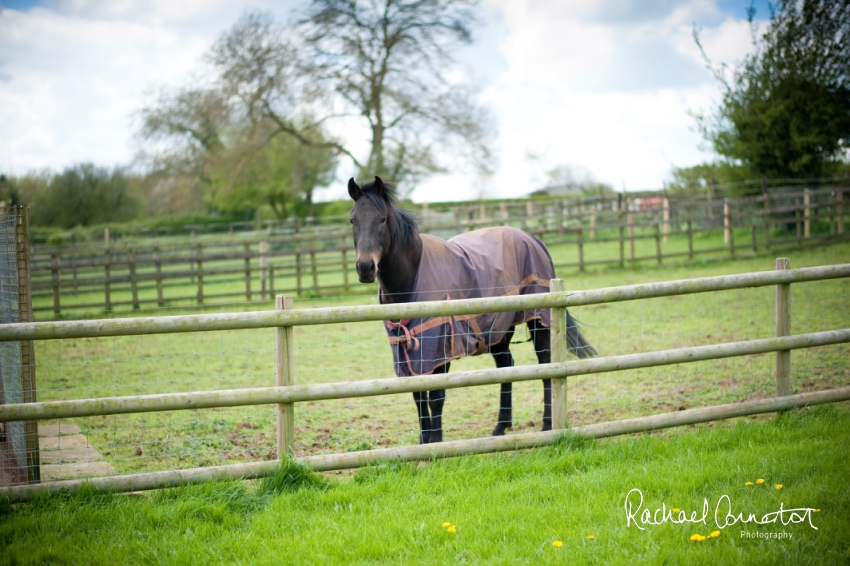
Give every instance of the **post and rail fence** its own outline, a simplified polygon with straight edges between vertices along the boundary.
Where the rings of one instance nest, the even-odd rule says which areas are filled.
[[[660,265],[666,261],[751,257],[848,240],[845,230],[845,187],[829,187],[813,190],[802,187],[795,191],[705,202],[677,201],[660,196],[569,199],[527,201],[521,212],[502,206],[458,207],[446,222],[424,212],[420,222],[423,231],[444,237],[486,226],[509,225],[529,231],[550,246],[558,270],[621,267],[647,261]],[[350,260],[354,251],[348,225],[322,226],[318,231],[281,235],[262,234],[257,240],[217,239],[171,242],[64,249],[56,248],[35,250],[32,263],[32,288],[36,311],[60,318],[63,312],[85,309],[97,312],[198,305],[212,306],[224,303],[270,301],[277,293],[313,296],[349,294],[354,291],[349,278]],[[711,238],[722,233],[723,241]]]
[[[787,259],[779,258],[773,271],[566,292],[562,280],[552,280],[550,293],[481,299],[364,306],[292,309],[291,297],[277,296],[275,310],[243,313],[221,313],[118,319],[32,322],[0,325],[0,342],[53,340],[263,328],[275,328],[276,385],[268,387],[9,404],[0,406],[0,422],[7,422],[237,406],[277,405],[277,457],[293,457],[319,471],[357,467],[390,460],[412,460],[519,449],[552,444],[567,433],[596,437],[645,431],[850,399],[850,387],[792,395],[789,380],[791,350],[850,342],[850,328],[790,335],[790,288],[791,284],[850,277],[850,264],[790,269]],[[301,385],[294,383],[292,329],[298,326],[544,309],[552,309],[553,341],[552,363],[412,377]],[[542,379],[553,379],[553,431],[420,445],[301,457],[294,453],[293,417],[297,403],[463,387]],[[776,286],[776,337],[571,361],[566,360],[566,309],[570,307],[768,286]],[[776,352],[776,397],[686,410],[570,428],[567,419],[566,377],[769,353]],[[101,489],[121,491],[152,489],[212,479],[261,477],[274,472],[277,463],[272,461],[90,478],[0,488],[0,495],[15,501],[25,500],[42,490],[79,489],[86,481]]]

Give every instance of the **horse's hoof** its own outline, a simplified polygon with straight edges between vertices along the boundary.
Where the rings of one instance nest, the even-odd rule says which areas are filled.
[[[490,435],[495,436],[504,436],[507,431],[511,429],[511,425],[503,423],[498,423]]]
[[[429,443],[442,442],[442,430],[438,430],[440,431],[432,431],[430,436]]]
[[[428,433],[422,432],[420,434],[420,439],[419,443],[422,444],[428,444],[430,441],[430,436]]]
[[[552,430],[552,426],[551,422],[544,422],[541,430],[545,432],[546,431],[550,431]]]

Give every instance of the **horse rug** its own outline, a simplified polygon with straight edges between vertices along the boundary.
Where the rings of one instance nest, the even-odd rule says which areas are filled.
[[[422,234],[423,251],[410,302],[496,297],[548,292],[554,269],[551,258],[542,242],[526,232],[510,227],[494,227],[463,233],[446,241],[431,235]],[[547,328],[551,322],[549,308],[524,311],[384,321],[393,353],[396,376],[427,375],[448,362],[466,356],[488,353],[490,346],[499,343],[513,326],[537,318]],[[380,303],[384,303],[383,292],[379,290]]]

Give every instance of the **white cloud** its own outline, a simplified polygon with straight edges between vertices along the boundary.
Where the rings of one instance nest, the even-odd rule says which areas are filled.
[[[691,38],[692,21],[704,22],[703,41],[709,55],[718,61],[735,61],[751,48],[746,21],[722,15],[714,0],[672,0],[649,3],[632,0],[595,0],[516,2],[511,0],[489,0],[482,15],[486,23],[478,44],[459,54],[485,83],[482,99],[491,105],[499,121],[501,169],[486,182],[464,173],[431,179],[414,193],[415,198],[435,201],[479,196],[518,196],[534,189],[526,152],[543,151],[550,162],[585,165],[602,181],[633,188],[658,187],[673,165],[687,166],[711,157],[697,150],[701,139],[692,131],[688,109],[707,108],[719,94]],[[18,172],[46,165],[56,169],[85,160],[104,165],[127,164],[136,152],[134,114],[152,88],[185,83],[198,66],[200,55],[248,6],[219,0],[118,0],[112,3],[89,0],[61,0],[24,12],[0,8],[0,132],[0,170]],[[285,6],[258,0],[281,19],[286,20],[294,0]],[[327,197],[344,197],[342,184],[322,192]],[[339,171],[343,175],[351,168],[344,162]],[[363,140],[351,139],[357,148]]]

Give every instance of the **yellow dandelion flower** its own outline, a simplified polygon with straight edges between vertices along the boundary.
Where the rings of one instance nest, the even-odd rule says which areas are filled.
[[[456,532],[456,527],[453,525],[452,525],[447,528],[447,532],[454,533]]]
[[[762,478],[759,478],[756,483],[758,484],[762,484],[766,481]]]
[[[442,525],[443,529],[444,528],[451,526],[451,523],[449,522],[444,522]]]
[[[822,509],[818,508],[813,511],[817,512],[821,512],[821,510]]]
[[[712,532],[711,531],[710,536],[714,538],[719,537],[721,533],[719,530],[716,530]]]
[[[673,508],[672,511],[673,513],[677,513],[677,515],[680,511],[680,509],[678,508]]]
[[[777,490],[781,490],[783,488],[783,484],[776,484],[775,487]]]
[[[555,540],[553,543],[553,546],[557,548],[559,548],[563,546],[563,542],[559,540]]]
[[[706,539],[706,537],[697,533],[698,534],[693,534],[690,538],[690,540],[695,541],[702,541]]]
[[[748,486],[752,486],[754,485],[753,482],[749,481],[745,482],[745,485]]]
[[[589,535],[588,534],[587,539],[591,540],[595,540],[595,536],[593,535]]]

